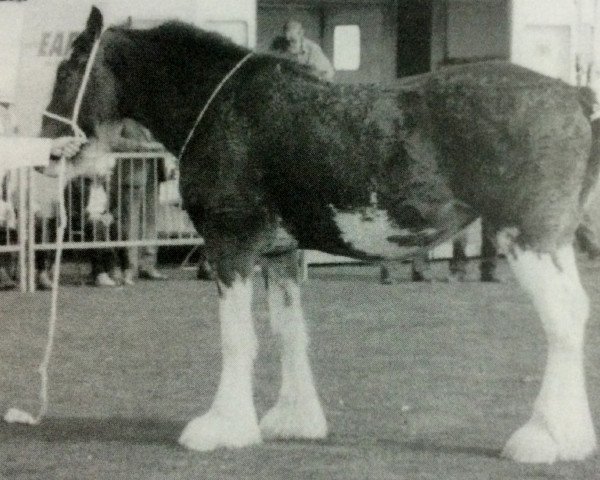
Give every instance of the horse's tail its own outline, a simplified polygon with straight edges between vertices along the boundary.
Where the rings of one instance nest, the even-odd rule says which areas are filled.
[[[591,88],[586,86],[578,88],[578,99],[584,114],[590,121],[592,133],[592,144],[580,196],[580,203],[585,206],[589,201],[592,193],[597,185],[600,174],[600,105],[596,92]]]

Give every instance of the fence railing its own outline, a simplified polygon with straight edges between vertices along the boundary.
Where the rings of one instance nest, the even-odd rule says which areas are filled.
[[[21,290],[25,291],[27,287],[26,236],[27,216],[17,212],[26,212],[28,172],[28,168],[19,168],[8,172],[0,178],[1,186],[0,191],[2,195],[0,199],[0,253],[2,257],[0,263],[1,267],[9,270],[14,263],[13,256],[17,257],[16,267]]]
[[[165,177],[165,158],[162,154],[134,153],[110,155],[114,165],[109,175],[92,175],[78,176],[68,181],[63,193],[67,222],[63,245],[65,250],[157,246],[193,245],[204,244],[203,239],[198,236],[188,216],[182,209],[176,179]],[[18,255],[20,285],[22,290],[35,290],[36,254],[56,250],[56,226],[59,210],[58,181],[31,169],[20,169],[17,173],[17,201],[15,205],[17,224],[4,226],[0,221],[0,254]]]

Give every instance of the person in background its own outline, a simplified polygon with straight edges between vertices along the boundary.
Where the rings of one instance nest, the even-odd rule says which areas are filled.
[[[112,217],[108,212],[108,201],[101,178],[78,177],[73,179],[69,184],[65,192],[65,202],[67,206],[68,225],[71,230],[78,233],[77,237],[83,241],[103,243],[110,240],[111,225],[113,221]],[[115,287],[119,285],[109,276],[113,269],[116,255],[113,248],[94,248],[82,252],[86,259],[90,261],[92,283],[98,287]]]
[[[57,171],[58,161],[64,156],[65,160],[70,160],[78,154],[87,140],[79,137],[64,136],[53,139],[41,139],[50,142],[50,164],[48,169]],[[35,239],[36,243],[55,241],[58,211],[57,204],[51,206],[43,205],[44,209],[53,211],[52,217],[39,218],[39,213],[36,216]],[[50,290],[52,287],[52,279],[49,271],[53,256],[49,251],[40,250],[35,252],[36,286],[37,290]],[[46,222],[46,229],[42,229],[42,222]],[[55,176],[54,172],[51,176]],[[44,239],[44,232],[46,236]]]
[[[489,231],[489,223],[482,220],[480,266],[480,282],[500,282],[496,275],[497,259],[498,254],[493,239],[494,233]],[[466,280],[468,258],[466,254],[467,240],[466,232],[464,232],[456,238],[453,243],[453,254],[449,264],[449,268],[450,272],[449,281],[456,281],[461,282]]]
[[[333,81],[335,73],[333,66],[318,44],[305,36],[304,28],[298,20],[288,20],[283,26],[283,34],[275,38],[271,45],[271,49],[291,59],[300,64],[308,67],[313,75],[322,80]],[[270,248],[274,251],[293,249],[297,248],[297,242],[287,233],[283,227],[279,226],[276,231],[275,238]],[[212,279],[210,267],[204,258],[200,260],[198,274],[198,279]],[[300,261],[304,267],[304,254],[300,250],[299,255]]]
[[[585,253],[587,253],[589,259],[593,260],[600,256],[600,246],[598,242],[596,231],[589,213],[584,213],[582,220],[575,233],[575,238],[577,246]]]
[[[14,240],[15,228],[15,210],[11,200],[10,188],[11,182],[11,171],[2,168],[0,158],[0,246],[11,244]],[[15,288],[16,284],[11,274],[13,259],[12,253],[0,253],[0,290],[7,290]],[[4,103],[0,103],[0,136],[8,136],[12,133],[11,130],[12,118],[8,104]]]
[[[148,239],[156,239],[158,235],[156,221],[156,213],[160,183],[166,180],[168,174],[165,162],[161,159],[148,163],[139,159],[122,158],[117,164],[111,178],[111,194],[110,205],[116,219],[121,223],[125,240]],[[111,152],[156,152],[164,155],[166,151],[163,145],[155,140],[149,130],[132,119],[124,119],[123,121],[106,124],[97,132],[102,143],[106,144]],[[149,280],[166,280],[166,276],[157,270],[157,246],[144,246],[142,247],[131,247],[127,249],[128,268],[123,272],[123,284],[132,285],[136,276]]]
[[[0,246],[11,245],[15,241],[16,225],[16,221],[14,208],[10,200],[9,187],[11,172],[6,172],[3,176],[0,171]],[[10,253],[0,253],[0,290],[8,290],[16,288],[16,283],[11,274],[13,263],[13,255]]]
[[[289,20],[284,26],[283,31],[283,35],[275,38],[271,45],[271,49],[290,57],[298,63],[309,67],[315,76],[323,80],[332,81],[334,77],[335,71],[331,63],[317,43],[305,36],[304,28],[300,22],[295,20]]]
[[[489,226],[487,222],[482,221],[480,268],[480,282],[500,282],[496,275],[497,257],[497,250],[492,238],[494,234],[489,231]],[[449,271],[448,282],[462,282],[466,280],[468,258],[466,254],[467,240],[466,232],[462,232],[453,242],[452,247],[452,257],[449,263]],[[428,251],[412,260],[411,264],[411,280],[415,282],[427,282],[432,280],[430,272],[429,259]],[[392,284],[393,281],[389,266],[383,264],[380,268],[380,283],[385,284]]]
[[[68,136],[64,136],[52,139],[29,137],[19,137],[15,136],[16,130],[9,127],[11,122],[8,118],[10,115],[8,104],[1,103],[0,108],[3,119],[0,123],[0,159],[5,156],[11,157],[16,155],[20,156],[28,154],[34,151],[36,155],[41,154],[51,160],[57,160],[63,157],[68,160],[75,156],[80,150],[82,145],[87,141],[83,138]],[[47,253],[43,252],[36,252],[36,266],[44,265],[36,273],[37,282],[39,287],[43,289],[50,289],[52,284],[46,266]],[[5,203],[10,204],[10,199],[6,196]],[[2,142],[5,137],[7,140],[6,147]],[[6,281],[9,279],[0,273]],[[6,257],[1,260],[6,264]],[[6,176],[2,174],[2,180]],[[7,192],[3,191],[3,195]],[[11,213],[15,213],[13,209]]]

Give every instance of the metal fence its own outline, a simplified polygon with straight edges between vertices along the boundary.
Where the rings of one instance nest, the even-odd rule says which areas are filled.
[[[69,180],[63,193],[67,222],[63,245],[65,250],[157,246],[200,245],[204,243],[202,238],[198,236],[187,214],[182,210],[176,178],[166,178],[164,172],[165,155],[159,154],[129,153],[109,155],[114,166],[109,175],[92,175],[78,176]],[[17,255],[20,284],[22,290],[35,290],[36,256],[41,252],[51,252],[56,250],[56,226],[59,210],[58,180],[37,172],[33,169],[22,169],[9,175],[16,175],[16,189],[12,196],[17,199],[13,204],[17,223],[4,222],[0,219],[0,255]]]
[[[26,291],[27,283],[26,242],[27,238],[26,231],[26,215],[18,215],[18,212],[24,212],[27,204],[27,187],[28,169],[22,168],[2,173],[0,177],[0,261],[0,266],[8,271],[16,264],[17,274],[20,280],[20,287],[22,291]]]

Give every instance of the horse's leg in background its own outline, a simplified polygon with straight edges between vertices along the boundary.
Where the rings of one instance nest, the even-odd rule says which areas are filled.
[[[315,386],[309,362],[308,351],[309,338],[301,304],[300,282],[302,274],[297,250],[265,261],[269,311],[271,327],[277,337],[281,351],[281,361],[282,379],[278,399],[274,407],[268,411],[259,424],[264,438],[290,438],[319,439],[327,436],[327,427],[325,418]]]
[[[219,318],[221,329],[222,357],[222,369],[219,386],[211,408],[207,413],[189,422],[181,435],[179,443],[193,450],[206,451],[221,447],[242,447],[258,443],[261,439],[253,398],[253,367],[258,345],[251,312],[252,300],[252,275],[254,264],[254,255],[226,257],[217,263],[219,295]]]
[[[584,373],[583,350],[585,327],[589,314],[589,301],[580,281],[572,245],[561,246],[554,254],[538,253],[522,249],[516,245],[511,245],[511,249],[507,256],[511,267],[519,282],[532,298],[545,330],[548,345],[547,360],[541,388],[535,403],[532,416],[529,421],[512,435],[505,447],[503,454],[517,461],[542,463],[551,463],[557,460],[580,460],[591,454],[596,449],[596,438],[587,398]]]

